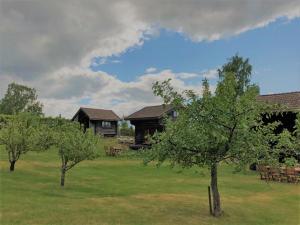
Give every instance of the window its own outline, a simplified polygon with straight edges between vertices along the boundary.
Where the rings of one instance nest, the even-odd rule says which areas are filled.
[[[177,111],[173,111],[173,118],[176,118],[178,116],[178,112]]]
[[[111,128],[111,122],[107,121],[102,121],[102,127],[105,128]]]

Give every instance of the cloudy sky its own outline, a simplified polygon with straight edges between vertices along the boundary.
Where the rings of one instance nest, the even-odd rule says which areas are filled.
[[[113,109],[121,116],[126,115],[143,106],[161,103],[159,99],[153,96],[151,86],[154,81],[172,78],[173,85],[180,90],[189,89],[201,92],[201,80],[206,76],[213,86],[217,83],[216,69],[225,63],[228,58],[236,53],[244,57],[249,57],[253,67],[253,82],[260,84],[262,94],[300,90],[300,0],[143,0],[0,0],[0,98],[4,95],[8,83],[15,82],[28,85],[37,88],[39,99],[43,102],[46,115],[71,117],[79,106]]]

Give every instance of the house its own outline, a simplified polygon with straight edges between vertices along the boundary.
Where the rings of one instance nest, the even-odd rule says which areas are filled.
[[[136,148],[144,146],[142,145],[147,145],[147,135],[152,135],[157,131],[161,132],[164,128],[163,124],[163,120],[164,116],[169,116],[173,118],[177,118],[177,113],[171,105],[167,105],[163,104],[164,105],[149,106],[145,107],[138,111],[126,117],[125,120],[129,120],[131,124],[135,126],[135,145],[137,145],[132,148]]]
[[[277,105],[282,106],[282,108],[281,113],[275,113],[269,118],[264,118],[265,123],[266,122],[270,122],[279,121],[282,123],[278,128],[275,133],[280,133],[284,129],[291,131],[295,130],[294,129],[297,112],[300,112],[300,91],[296,91],[298,92],[279,93],[275,94],[261,95],[257,97],[257,100],[260,101],[273,105]]]
[[[281,122],[281,124],[276,128],[275,132],[276,134],[280,134],[284,129],[286,129],[292,133],[295,129],[295,122],[297,115],[297,113],[300,113],[300,91],[296,92],[283,93],[263,95],[258,96],[257,100],[260,101],[273,105],[277,105],[281,107],[282,107],[279,114],[275,112],[268,117],[262,114],[264,123],[269,123],[277,121]],[[279,158],[279,162],[283,162],[285,157],[286,157],[286,154],[282,153]],[[300,161],[300,155],[292,155],[297,159],[299,163]],[[250,168],[254,169],[254,165]]]
[[[95,134],[99,134],[104,136],[107,137],[107,136],[112,137],[117,135],[118,127],[118,121],[121,119],[111,110],[87,108],[85,108],[81,107],[72,118],[72,121],[76,121],[83,125],[84,129],[91,128],[94,130]]]
[[[147,145],[147,135],[153,135],[157,131],[163,131],[164,128],[163,123],[163,116],[169,116],[173,118],[177,118],[177,113],[171,105],[158,105],[156,106],[151,106],[145,107],[138,111],[126,117],[125,119],[130,121],[131,124],[135,126],[135,144],[134,148],[138,148]],[[274,104],[283,106],[284,111],[280,114],[275,113],[269,118],[264,118],[265,122],[281,121],[282,125],[279,126],[276,133],[280,133],[283,129],[287,129],[290,131],[294,130],[296,116],[297,112],[300,112],[300,91],[298,92],[281,93],[277,94],[261,95],[257,97],[257,100],[271,104]]]

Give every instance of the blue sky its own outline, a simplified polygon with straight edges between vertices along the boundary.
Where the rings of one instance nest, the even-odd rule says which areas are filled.
[[[110,57],[105,64],[90,67],[95,71],[101,70],[113,74],[123,81],[131,81],[136,79],[139,75],[144,74],[147,68],[153,67],[159,70],[170,69],[174,72],[202,73],[202,71],[217,68],[224,64],[228,58],[237,53],[241,56],[249,58],[253,68],[252,81],[259,84],[261,89],[262,94],[285,92],[300,90],[300,19],[295,19],[291,21],[284,19],[279,19],[267,26],[248,31],[239,35],[209,42],[208,41],[198,42],[193,41],[188,37],[178,33],[165,30],[161,30],[159,35],[146,40],[142,46],[132,48],[125,53],[115,57]],[[211,79],[213,85],[217,79]],[[94,58],[99,62],[102,58]]]

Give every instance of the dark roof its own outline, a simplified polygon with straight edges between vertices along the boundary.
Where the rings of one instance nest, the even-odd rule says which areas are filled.
[[[85,108],[81,107],[73,117],[72,120],[73,120],[80,111],[82,111],[88,116],[90,120],[102,120],[113,121],[117,121],[121,119],[111,110],[99,109],[89,108]]]
[[[148,119],[157,119],[162,118],[164,114],[169,112],[169,111],[174,108],[170,105],[168,105],[162,104],[164,105],[150,106],[145,107],[138,111],[130,115],[125,118],[127,120],[131,120]]]
[[[300,91],[296,92],[282,93],[275,94],[261,95],[256,98],[260,101],[263,101],[270,104],[276,104],[281,105],[293,110],[294,109],[300,109]]]

